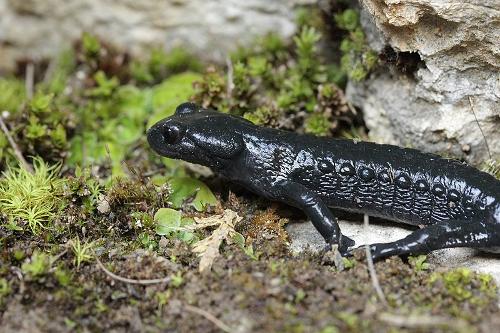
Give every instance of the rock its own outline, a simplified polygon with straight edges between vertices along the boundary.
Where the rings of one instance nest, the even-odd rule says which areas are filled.
[[[489,157],[486,144],[479,126],[483,131],[493,158],[500,158],[500,44],[498,38],[500,31],[500,8],[497,0],[476,0],[465,3],[457,0],[367,0],[362,2],[365,6],[361,18],[370,46],[380,52],[384,46],[389,46],[396,51],[418,54],[421,60],[418,68],[411,76],[397,70],[377,72],[361,84],[350,82],[347,89],[347,97],[354,104],[362,109],[372,140],[412,147],[427,151],[444,153],[477,164]],[[477,120],[472,111],[471,100]]]
[[[449,268],[466,267],[474,271],[484,273],[491,274],[498,284],[500,284],[500,255],[482,252],[473,249],[465,248],[454,248],[452,249],[444,249],[435,251],[429,254],[427,261],[431,264],[437,267],[445,267]],[[347,236],[355,240],[357,246],[374,243],[391,242],[403,238],[412,232],[412,227],[395,223],[379,224],[370,223],[366,230],[362,222],[344,221],[339,221],[342,232]],[[288,224],[286,229],[289,234],[291,241],[290,247],[293,252],[299,253],[308,248],[313,251],[319,251],[325,248],[325,243],[323,239],[310,222],[294,222]]]
[[[295,5],[310,2],[303,0],[278,0],[274,1],[256,0],[239,1],[235,0],[214,1],[194,0],[180,0],[166,1],[148,0],[138,1],[128,0],[106,1],[82,0],[0,0],[0,69],[12,69],[15,59],[19,57],[37,58],[53,56],[80,36],[83,31],[91,32],[116,45],[130,50],[134,55],[144,55],[153,46],[162,46],[169,49],[175,46],[184,46],[206,59],[223,60],[227,51],[249,43],[258,36],[272,31],[284,37],[289,37],[294,33],[295,27],[293,9]]]

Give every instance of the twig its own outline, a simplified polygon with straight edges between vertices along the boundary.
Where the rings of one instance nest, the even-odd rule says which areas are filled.
[[[47,70],[46,70],[42,81],[45,83],[49,82],[52,78],[58,64],[59,60],[51,60],[49,64]]]
[[[34,88],[34,65],[31,61],[26,65],[25,82],[25,87],[26,91],[27,99],[30,100],[33,98]]]
[[[53,263],[54,263],[60,258],[68,252],[68,249],[67,248],[62,251],[62,252],[51,258],[51,265],[50,263],[51,267]]]
[[[454,328],[460,331],[467,331],[466,329],[468,326],[467,322],[462,319],[458,318],[450,318],[442,316],[420,315],[411,314],[409,315],[400,315],[384,312],[379,315],[378,318],[381,321],[394,326],[410,328],[429,328],[439,326],[445,326],[450,328]]]
[[[469,104],[471,108],[471,110],[474,116],[476,122],[483,137],[488,154],[490,159],[492,159],[492,157],[490,149],[485,135],[480,125],[475,112],[473,104],[472,97],[470,96],[468,96]]]
[[[211,322],[221,330],[225,332],[230,333],[234,331],[233,329],[232,329],[226,324],[207,311],[197,307],[185,304],[185,309],[190,312],[198,314],[204,317]]]
[[[371,254],[370,245],[366,243],[365,248],[366,252],[366,256],[368,268],[372,282],[374,288],[380,301],[386,306],[388,305],[385,296],[379,283],[379,281],[376,273]],[[368,233],[369,219],[368,215],[366,213],[364,216],[364,228],[366,233]]]
[[[11,135],[8,129],[1,116],[0,114],[0,126],[10,144],[13,149],[16,156],[19,162],[28,172],[33,173],[33,169],[24,158],[19,148],[14,140]]]
[[[162,278],[158,279],[131,279],[119,276],[113,273],[107,269],[105,267],[102,263],[97,256],[95,258],[98,266],[109,276],[114,279],[125,283],[134,284],[146,285],[155,284],[166,283],[170,282],[171,278],[169,277]]]
[[[228,69],[227,76],[227,98],[231,99],[232,95],[233,87],[234,89],[233,72],[234,74],[232,62],[229,56],[226,56],[226,64]]]

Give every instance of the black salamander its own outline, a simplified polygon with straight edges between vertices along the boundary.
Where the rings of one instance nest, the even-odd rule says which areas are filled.
[[[388,145],[329,138],[323,138],[257,126],[240,117],[204,109],[192,103],[184,103],[177,107],[175,114],[157,123],[148,130],[148,143],[160,155],[208,166],[218,173],[258,194],[302,209],[328,244],[338,244],[341,253],[347,254],[355,244],[353,240],[341,234],[336,218],[328,207],[363,213],[405,223],[423,226],[406,237],[395,242],[371,244],[373,259],[394,255],[427,253],[437,249],[455,247],[470,247],[497,251],[500,247],[500,181],[463,163],[414,150]]]

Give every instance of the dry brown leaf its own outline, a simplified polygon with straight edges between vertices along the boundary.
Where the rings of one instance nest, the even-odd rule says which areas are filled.
[[[233,243],[233,238],[237,233],[234,228],[236,223],[242,220],[242,217],[232,210],[226,209],[223,214],[210,216],[205,218],[195,218],[196,223],[190,226],[193,230],[211,227],[218,226],[211,235],[193,245],[193,252],[197,253],[200,258],[199,272],[203,272],[211,269],[213,263],[220,254],[219,249],[224,240],[229,244]]]

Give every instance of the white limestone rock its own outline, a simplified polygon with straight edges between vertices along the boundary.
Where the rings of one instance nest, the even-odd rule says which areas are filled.
[[[424,65],[414,73],[414,78],[392,71],[385,70],[374,74],[361,84],[349,83],[346,96],[363,110],[371,138],[376,141],[412,147],[431,152],[446,152],[451,156],[464,158],[475,164],[488,158],[486,145],[470,106],[471,99],[480,126],[484,133],[493,158],[500,158],[500,42],[500,5],[498,0],[474,0],[467,3],[456,0],[367,0],[362,2],[365,10],[362,16],[362,24],[366,31],[370,45],[379,52],[385,44],[396,50],[404,52],[418,52]]]
[[[235,49],[239,44],[244,45],[250,43],[258,36],[272,31],[286,38],[295,32],[294,13],[293,9],[295,5],[310,2],[302,0],[278,0],[274,1],[256,0],[229,0],[207,1],[201,0],[170,0],[166,1],[148,0],[137,1],[133,0],[0,0],[0,69],[12,69],[15,59],[19,57],[39,58],[53,56],[80,36],[83,31],[94,33],[118,46],[129,50],[135,55],[141,56],[148,53],[151,46],[164,46],[166,50],[176,46],[183,46],[206,59],[224,60],[227,51]]]
[[[427,263],[428,262],[435,267],[444,267],[449,268],[466,267],[474,271],[484,273],[491,274],[498,284],[500,284],[500,254],[496,254],[481,252],[477,250],[466,248],[454,248],[452,249],[444,249],[435,251],[428,255]],[[412,227],[396,223],[380,224],[371,223],[366,230],[362,222],[344,221],[340,220],[339,224],[343,233],[347,236],[355,240],[357,247],[366,244],[391,242],[405,237],[412,232]],[[312,251],[319,251],[325,248],[325,244],[324,240],[311,223],[306,221],[299,222],[295,221],[287,225],[286,229],[291,239],[290,247],[293,252],[300,253],[308,248]]]

